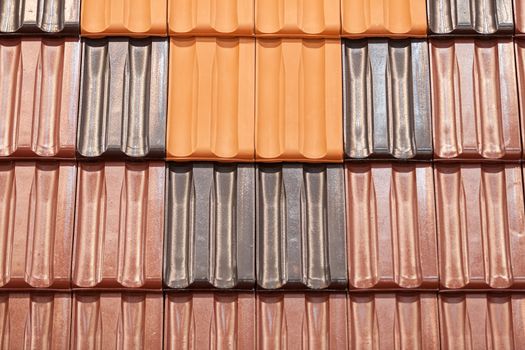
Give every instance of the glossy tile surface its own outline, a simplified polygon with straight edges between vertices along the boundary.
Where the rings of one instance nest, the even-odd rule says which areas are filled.
[[[344,121],[345,157],[352,159],[376,158],[419,159],[430,159],[432,155],[432,143],[429,62],[427,41],[423,40],[402,40],[371,39],[367,40],[345,40],[343,49],[344,83]]]
[[[172,38],[170,45],[170,74],[167,137],[167,159],[172,160],[214,160],[244,162],[254,160],[254,88],[255,40],[250,38],[190,38],[182,39]]]
[[[310,289],[345,288],[347,284],[346,261],[345,247],[346,243],[345,230],[344,171],[342,165],[311,165],[303,164],[265,165],[259,164],[257,168],[257,284],[262,289]]]
[[[514,42],[515,44],[515,56],[517,68],[518,90],[518,97],[519,103],[520,117],[521,133],[522,145],[525,144],[525,79],[525,40],[521,38],[515,38]],[[522,155],[522,159],[524,158],[525,152]]]
[[[341,49],[340,40],[257,39],[256,87],[256,160],[263,162],[295,161],[302,162],[341,162],[343,157],[342,126],[342,90]]]
[[[521,155],[518,100],[513,44],[511,39],[474,40],[470,39],[440,40],[434,39],[430,41],[434,140],[434,157],[438,159],[457,160],[471,160],[482,159],[487,160],[518,159]]]
[[[164,258],[164,284],[171,288],[253,288],[255,281],[255,239],[254,235],[255,225],[255,170],[253,165],[241,164],[234,165],[206,163],[172,163],[168,165],[167,187],[167,221]]]
[[[78,39],[60,39],[15,38],[11,39],[0,39],[0,128],[0,159],[4,157],[63,158],[73,158],[75,153],[75,138],[78,102],[80,63],[80,44]]]
[[[74,251],[72,274],[73,288],[151,288],[160,289],[162,285],[161,279],[164,221],[164,200],[165,166],[163,162],[142,162],[138,163],[110,162],[81,162],[78,166],[76,217]]]
[[[83,61],[77,141],[79,156],[89,158],[164,158],[165,150],[165,136],[167,89],[168,39],[135,39],[113,38],[96,40],[84,39],[82,44],[83,50]]]

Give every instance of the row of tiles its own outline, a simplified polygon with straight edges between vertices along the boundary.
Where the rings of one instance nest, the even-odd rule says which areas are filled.
[[[314,0],[310,1],[292,0],[125,0],[82,0],[80,12],[80,0],[4,0],[0,5],[0,34],[77,34],[80,30],[82,35],[94,37],[111,36],[134,36],[199,35],[218,36],[222,35],[241,36],[261,35],[266,36],[331,36],[368,37],[372,36],[389,37],[424,37],[428,33],[441,35],[452,34],[504,34],[525,34],[525,1],[514,0],[515,19],[513,13],[513,0],[474,1],[470,0],[413,0]]]
[[[346,165],[281,164],[277,165],[231,165],[204,163],[149,163],[78,163],[78,172],[74,163],[38,162],[0,162],[0,287],[15,289],[46,288],[84,288],[177,289],[278,289],[297,290],[376,289],[381,290],[436,289],[525,289],[525,209],[521,166],[516,164],[422,164],[350,163]]]
[[[343,293],[206,293],[127,293],[104,292],[44,293],[0,293],[0,338],[5,349],[163,349],[177,350],[238,349],[281,350],[318,349],[455,349],[525,349],[525,294],[431,293],[368,293],[347,295]]]
[[[522,156],[521,137],[525,137],[524,108],[518,108],[525,100],[525,41],[502,38],[489,40],[460,39],[450,40],[398,40],[376,39],[361,40],[301,39],[206,38],[78,40],[79,39],[0,39],[0,130],[0,158],[135,158],[253,162],[299,161],[304,162],[341,162],[345,159],[519,160]]]

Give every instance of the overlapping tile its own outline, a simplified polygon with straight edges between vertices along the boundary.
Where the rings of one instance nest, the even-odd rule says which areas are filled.
[[[81,32],[82,36],[93,37],[118,36],[138,37],[155,36],[167,36],[167,4],[165,0],[82,0],[81,17]]]
[[[189,293],[168,293],[165,298],[165,325],[164,348],[168,350],[189,349],[201,350],[214,349],[255,349],[255,326],[256,322],[255,309],[255,297],[253,293]]]
[[[250,38],[188,38],[184,39],[172,38],[170,48],[170,74],[168,120],[167,158],[171,160],[197,160],[254,161],[254,90],[255,40]]]
[[[517,67],[518,93],[518,97],[519,103],[521,131],[522,145],[525,145],[525,40],[521,38],[516,38],[514,42],[515,42],[515,55]],[[524,151],[521,158],[525,158],[525,153]]]
[[[434,155],[435,159],[458,160],[506,160],[519,159],[521,154],[517,84],[512,39],[502,39],[482,40],[466,39],[444,40],[432,39],[430,43],[433,111]]]
[[[340,0],[316,0],[312,1],[290,0],[279,0],[275,1],[255,0],[256,6],[255,10],[256,32],[258,36],[277,36],[322,37],[333,36],[338,37],[340,33]]]
[[[262,289],[310,289],[343,288],[347,287],[346,258],[344,180],[343,165],[324,165],[290,164],[268,165],[258,164],[257,170],[257,284]]]
[[[0,256],[2,257],[0,267],[0,287],[17,289],[44,288],[70,288],[71,250],[73,235],[75,192],[75,164],[68,162],[20,162],[0,162]]]
[[[79,156],[89,158],[165,158],[165,141],[167,89],[168,39],[153,38],[145,39],[114,38],[95,40],[84,39],[82,43],[83,51],[83,63],[77,140]]]
[[[86,292],[74,292],[72,316],[70,349],[126,349],[161,349],[163,334],[163,298],[162,293],[145,293],[123,292],[101,293],[84,291]]]
[[[430,159],[432,155],[432,140],[428,46],[426,40],[402,40],[371,39],[367,40],[344,40],[343,58],[344,74],[344,121],[345,157],[352,159],[374,158],[421,159]]]
[[[3,349],[44,349],[57,350],[69,348],[71,321],[71,295],[67,293],[37,292],[21,292],[19,293],[0,293],[0,338]]]
[[[168,168],[167,209],[167,224],[165,240],[164,284],[171,288],[253,288],[255,281],[255,171],[253,165],[243,164],[236,165],[204,163],[171,163]]]
[[[0,157],[27,157],[42,158],[46,157],[73,158],[75,154],[75,136],[77,115],[80,67],[80,44],[78,39],[62,39],[14,38],[0,40],[0,109]]]
[[[435,175],[440,274],[440,284],[443,289],[482,289],[525,288],[525,214],[522,175],[520,165],[508,164],[439,164],[435,166]]]
[[[137,163],[111,162],[79,163],[78,176],[74,253],[72,272],[73,288],[121,288],[132,289],[141,288],[160,289],[162,285],[162,261],[164,222],[164,202],[165,166],[163,162],[143,162]]]
[[[341,49],[339,40],[309,39],[257,39],[256,85],[256,160],[263,162],[295,161],[308,162],[341,162],[343,158],[342,125],[342,114]]]
[[[342,0],[341,4],[342,18],[342,30],[343,36],[352,37],[425,37],[427,33],[426,0],[378,0],[374,1],[366,0]]]
[[[346,167],[348,260],[350,288],[363,289],[396,289],[415,288],[419,289],[438,288],[438,267],[434,199],[433,167],[429,164],[348,163]]]
[[[515,35],[519,36],[523,36],[525,33],[525,3],[521,0],[514,0],[514,9],[515,31]]]
[[[254,0],[194,0],[190,1],[184,0],[168,0],[168,22],[170,35],[201,36],[249,36],[253,34],[254,30]]]

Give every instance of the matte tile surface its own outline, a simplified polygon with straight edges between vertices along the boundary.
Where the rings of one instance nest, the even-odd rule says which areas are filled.
[[[517,38],[514,40],[515,44],[515,55],[517,67],[518,87],[518,95],[519,103],[521,132],[522,144],[523,146],[525,143],[525,79],[525,40],[521,38]],[[525,158],[525,151],[522,155],[522,158]]]
[[[421,159],[430,159],[432,155],[432,141],[428,45],[426,40],[400,40],[370,39],[368,40],[345,40],[343,50],[344,80],[344,119],[345,157],[352,159],[374,158]]]
[[[514,0],[514,7],[515,29],[515,34],[519,36],[521,36],[525,34],[525,2],[522,1],[524,0]]]
[[[167,224],[165,240],[164,284],[171,288],[253,288],[255,281],[255,255],[254,251],[255,209],[255,170],[253,165],[243,164],[233,165],[205,163],[183,164],[171,163],[168,168],[167,211]]]

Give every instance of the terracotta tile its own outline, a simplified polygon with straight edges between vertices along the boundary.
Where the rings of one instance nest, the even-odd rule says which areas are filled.
[[[162,349],[163,299],[162,293],[149,293],[123,292],[99,293],[98,292],[74,292],[72,319],[72,332],[70,349],[103,349],[107,350],[128,349]]]
[[[258,293],[257,298],[257,350],[282,350],[319,349],[349,349],[347,335],[347,299],[344,293]]]
[[[434,128],[434,157],[439,159],[462,160],[487,159],[485,160],[518,159],[521,155],[518,110],[518,96],[512,39],[503,38],[488,40],[458,39],[454,40],[439,40],[435,39],[430,41],[433,112]]]
[[[432,145],[430,87],[428,48],[426,40],[404,40],[371,39],[367,40],[345,40],[343,52],[344,80],[345,157],[358,159],[367,158],[428,159],[432,158]]]
[[[0,96],[0,115],[0,158],[7,157],[40,157],[75,158],[75,138],[78,102],[80,63],[80,44],[78,39],[56,39],[18,38],[16,39],[0,39]]]
[[[269,162],[289,161],[312,162],[341,162],[343,158],[342,117],[341,45],[339,40],[307,39],[257,39],[256,77],[257,81],[256,114],[256,161]]]
[[[230,35],[241,36],[249,36],[253,34],[254,30],[254,1],[238,0],[168,0],[168,23],[170,35],[215,36]]]
[[[439,302],[440,308],[441,348],[445,350],[451,349],[521,349],[525,348],[525,302],[525,294],[465,294],[447,293],[440,295]]]
[[[196,38],[176,39],[172,38],[170,46],[170,75],[168,117],[167,158],[171,160],[214,160],[244,162],[254,160],[254,86],[255,40],[250,38]]]
[[[514,0],[514,9],[515,29],[515,33],[517,36],[521,36],[525,34],[525,3],[521,0]]]
[[[140,37],[153,36],[167,36],[167,5],[166,0],[82,0],[81,19],[81,32],[82,36],[93,37],[116,36]]]
[[[255,349],[255,297],[253,293],[229,293],[168,293],[165,298],[165,326],[164,349],[173,350],[192,349],[196,350],[219,349]]]
[[[525,214],[521,166],[512,164],[473,165],[461,164],[440,164],[435,166],[435,177],[440,269],[440,283],[443,289],[458,289],[525,288]]]
[[[349,341],[350,349],[362,349],[366,343],[366,348],[382,350],[393,349],[440,349],[438,315],[438,304],[436,294],[431,293],[363,294],[349,294],[349,306],[348,310],[349,326]]]
[[[257,278],[258,286],[263,289],[339,289],[347,287],[346,259],[345,248],[346,244],[345,233],[344,170],[342,165],[312,165],[302,164],[266,165],[258,164],[257,169]]]
[[[351,288],[375,289],[438,288],[438,272],[436,226],[435,221],[433,172],[431,164],[367,163],[351,163],[346,165],[348,252],[349,282]]]
[[[426,0],[420,0],[342,0],[341,6],[342,16],[342,31],[344,36],[353,37],[425,37],[427,33]]]
[[[255,14],[256,22],[256,32],[258,36],[283,36],[316,37],[339,36],[341,27],[340,20],[340,0],[323,0],[305,1],[297,0],[279,0],[275,1],[259,0],[255,0],[256,4]]]
[[[87,288],[161,288],[162,250],[163,244],[165,167],[163,162],[142,162],[138,163],[110,162],[79,163],[74,251],[72,278],[74,287]]]
[[[2,35],[11,34],[16,35],[25,34],[52,35],[57,34],[61,35],[65,34],[78,35],[79,31],[79,24],[80,4],[80,0],[63,0],[59,1],[49,0],[5,0],[0,3],[0,32]]]
[[[525,40],[520,38],[515,38],[515,55],[517,66],[518,88],[518,94],[520,115],[521,135],[522,141],[522,145],[525,144]],[[525,158],[525,150],[524,152],[521,158]]]
[[[42,349],[57,350],[68,349],[70,338],[71,306],[71,295],[67,293],[36,292],[8,293],[0,293],[0,337],[3,349]]]
[[[75,164],[71,162],[21,162],[0,162],[0,254],[3,258],[0,267],[0,286],[6,288],[70,288],[71,250],[73,235],[75,193]]]

